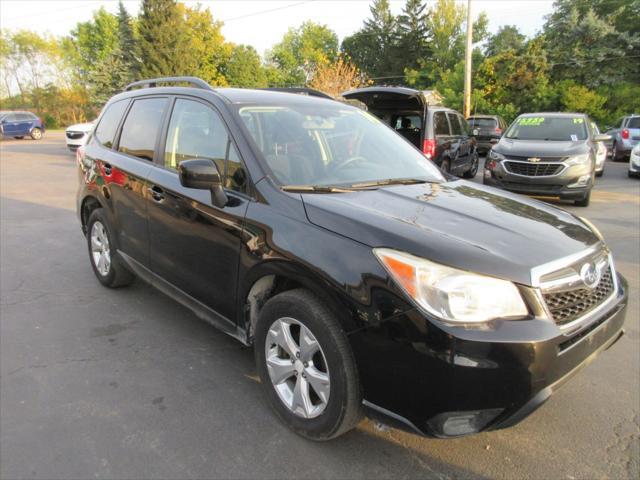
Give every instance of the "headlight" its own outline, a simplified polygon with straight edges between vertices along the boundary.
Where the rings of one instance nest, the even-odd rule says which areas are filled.
[[[576,165],[584,165],[589,164],[590,160],[590,157],[588,153],[583,154],[570,157],[565,161],[567,165],[571,166]]]
[[[403,252],[382,248],[374,249],[374,253],[391,276],[418,305],[441,320],[454,323],[477,323],[499,318],[521,318],[528,314],[527,308],[516,286],[511,282],[468,272],[445,266]]]
[[[493,160],[502,160],[505,158],[504,155],[500,154],[492,149],[489,152],[489,158]]]

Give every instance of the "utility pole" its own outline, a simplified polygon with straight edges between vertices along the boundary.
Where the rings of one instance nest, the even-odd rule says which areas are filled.
[[[472,61],[472,32],[473,28],[472,5],[472,1],[468,0],[467,11],[467,29],[466,44],[465,65],[464,88],[464,102],[463,113],[466,119],[471,115],[471,83]]]

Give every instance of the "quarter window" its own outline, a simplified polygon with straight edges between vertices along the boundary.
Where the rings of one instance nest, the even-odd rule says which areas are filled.
[[[167,135],[164,159],[165,168],[176,169],[182,160],[193,159],[210,159],[215,163],[223,177],[223,181],[226,188],[242,192],[246,191],[247,176],[239,156],[228,134],[225,126],[220,116],[214,109],[199,102],[179,98],[175,103]]]
[[[460,124],[457,119],[457,115],[452,113],[447,113],[451,127],[451,134],[454,135],[458,136],[462,135]]]
[[[135,100],[128,114],[123,126],[119,144],[119,151],[149,161],[153,161],[156,141],[161,128],[163,114],[168,102],[167,98],[148,98]]]
[[[117,128],[121,118],[128,104],[128,100],[120,100],[109,105],[103,115],[95,131],[94,136],[100,144],[108,148],[112,147]]]
[[[435,112],[433,117],[434,125],[434,131],[435,135],[450,135],[449,125],[444,112]]]

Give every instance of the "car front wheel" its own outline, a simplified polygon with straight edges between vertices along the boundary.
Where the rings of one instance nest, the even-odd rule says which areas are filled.
[[[297,289],[280,293],[268,301],[261,311],[256,327],[254,348],[257,368],[266,397],[278,416],[287,426],[300,435],[313,440],[329,440],[346,432],[355,426],[361,418],[360,391],[353,354],[345,334],[332,312],[309,290]]]
[[[469,170],[463,174],[464,178],[471,179],[475,178],[476,175],[479,167],[479,157],[477,152],[475,152],[473,156],[472,164]]]

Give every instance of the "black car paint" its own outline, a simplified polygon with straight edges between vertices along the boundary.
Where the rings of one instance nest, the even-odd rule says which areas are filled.
[[[474,132],[474,137],[476,138],[478,151],[485,154],[495,144],[500,140],[502,133],[506,130],[507,126],[505,122],[500,116],[492,115],[476,115],[466,118]],[[495,122],[494,126],[487,126],[476,124],[474,120],[491,120]]]
[[[236,118],[236,102],[323,102],[327,100],[274,97],[275,93],[226,90],[214,92],[175,87],[123,93],[111,101],[150,94],[198,98],[220,111],[249,174],[251,186],[248,196],[227,190],[231,203],[223,208],[214,207],[208,192],[181,187],[177,173],[164,168],[160,160],[164,134],[157,141],[154,163],[142,161],[103,147],[90,137],[80,160],[78,210],[83,229],[91,209],[101,205],[118,235],[115,240],[125,262],[139,275],[194,310],[200,316],[249,345],[253,334],[250,292],[259,280],[274,276],[273,292],[301,285],[313,291],[332,309],[350,338],[358,369],[365,405],[371,415],[385,417],[419,433],[444,436],[437,420],[448,412],[484,409],[499,412],[477,430],[503,427],[522,417],[551,385],[592,356],[598,347],[614,340],[621,330],[627,298],[623,282],[615,308],[596,330],[563,354],[558,346],[567,339],[552,322],[546,321],[532,299],[529,317],[518,321],[494,320],[481,329],[447,325],[417,309],[391,279],[372,252],[372,247],[394,247],[446,264],[513,280],[528,300],[535,296],[530,285],[531,267],[600,243],[587,225],[566,212],[542,203],[460,180],[443,183],[383,187],[376,190],[339,194],[301,194],[282,191],[265,169],[245,127]],[[162,200],[153,196],[155,186],[162,188]]]

